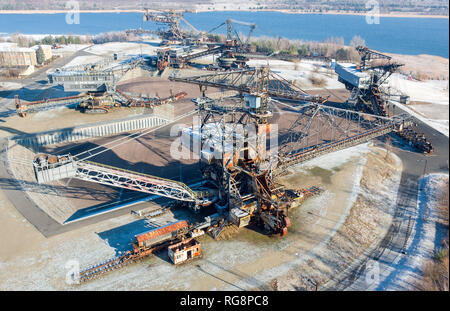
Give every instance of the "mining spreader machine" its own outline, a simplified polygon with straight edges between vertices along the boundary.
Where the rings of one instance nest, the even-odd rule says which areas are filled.
[[[197,188],[191,188],[183,183],[141,173],[134,172],[89,161],[89,159],[128,141],[147,134],[131,135],[105,146],[100,146],[76,155],[58,155],[38,154],[33,163],[38,183],[46,183],[65,178],[77,178],[83,180],[161,196],[179,202],[196,212],[211,206],[214,212],[198,223],[176,223],[136,237],[132,250],[121,256],[87,268],[80,273],[80,282],[86,281],[145,257],[160,249],[167,249],[174,254],[188,248],[193,247],[191,254],[201,254],[198,243],[191,240],[206,232],[216,239],[229,223],[241,228],[250,224],[262,227],[268,234],[286,235],[290,226],[289,211],[308,197],[319,193],[320,189],[316,187],[305,189],[287,189],[276,180],[291,166],[324,154],[363,143],[392,131],[401,131],[408,121],[406,117],[399,116],[389,118],[325,106],[326,97],[312,96],[265,68],[185,78],[171,76],[171,80],[199,84],[203,92],[208,85],[239,91],[238,96],[224,100],[214,100],[204,95],[194,100],[197,104],[198,123],[182,131],[180,142],[198,158],[205,181]],[[271,106],[287,107],[296,118],[287,129],[277,134],[277,124],[269,123],[274,115]]]
[[[382,116],[389,116],[388,102],[397,96],[404,106],[410,97],[402,94],[390,94],[384,90],[384,84],[391,75],[399,70],[404,64],[392,61],[392,57],[378,52],[363,46],[357,46],[356,49],[361,57],[361,61],[359,65],[355,66],[351,64],[336,64],[335,72],[339,75],[338,80],[344,84],[351,94],[347,101],[350,107],[365,112]],[[409,128],[398,133],[399,136],[407,141],[410,145],[426,154],[430,154],[434,151],[432,145],[422,133],[417,133],[411,125]]]

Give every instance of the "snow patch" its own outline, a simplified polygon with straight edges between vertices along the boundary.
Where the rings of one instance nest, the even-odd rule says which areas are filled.
[[[386,280],[383,281],[383,288],[380,290],[412,290],[412,286],[422,278],[422,269],[427,261],[432,259],[437,245],[434,244],[441,242],[436,240],[437,228],[436,224],[438,217],[437,210],[439,194],[449,177],[449,174],[431,174],[419,179],[418,192],[417,211],[415,217],[416,224],[411,234],[411,238],[407,245],[406,250],[407,256],[403,257],[395,266],[395,273],[391,273]]]

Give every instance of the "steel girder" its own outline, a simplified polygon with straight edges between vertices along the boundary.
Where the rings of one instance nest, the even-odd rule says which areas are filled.
[[[157,195],[164,197],[181,201],[193,202],[197,201],[196,193],[183,183],[162,178],[125,170],[88,161],[76,161],[77,171],[75,177],[82,180],[88,181],[111,186]]]
[[[260,94],[264,93],[271,97],[306,102],[317,103],[322,104],[328,99],[321,96],[314,96],[308,94],[285,79],[271,71],[266,67],[262,68],[252,69],[232,71],[187,77],[179,77],[174,74],[169,77],[169,80],[174,81],[196,84],[203,86],[207,86],[238,91],[241,93],[254,94]]]
[[[311,159],[317,156],[349,147],[366,142],[376,137],[384,135],[395,130],[399,130],[410,121],[407,115],[398,116],[394,118],[390,118],[322,105],[310,105],[299,106],[295,112],[300,114],[285,133],[281,135],[279,147],[280,153],[278,169],[284,170],[289,166],[295,164]]]

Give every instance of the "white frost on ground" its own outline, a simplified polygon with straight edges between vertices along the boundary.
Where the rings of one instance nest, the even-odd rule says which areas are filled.
[[[306,171],[315,167],[319,167],[326,170],[332,170],[340,166],[345,163],[350,161],[354,158],[361,157],[365,158],[366,154],[370,151],[370,148],[371,142],[359,145],[349,148],[331,153],[318,157],[304,163],[291,167],[297,171],[301,171],[306,172]]]
[[[449,120],[437,120],[429,119],[418,113],[414,110],[409,107],[393,101],[391,101],[392,104],[413,116],[424,123],[428,125],[434,129],[448,137],[449,137]],[[448,112],[447,110],[447,113],[442,115],[448,118]],[[448,110],[448,106],[447,109]]]
[[[145,43],[123,42],[112,42],[109,43],[94,45],[85,50],[85,51],[93,54],[102,56],[109,55],[119,52],[129,56],[142,54],[155,55],[158,48],[155,43]]]
[[[288,61],[272,59],[252,59],[247,63],[251,67],[269,66],[273,72],[290,81],[295,81],[301,88],[306,90],[323,89],[323,86],[314,86],[308,78],[313,75],[324,79],[326,88],[331,89],[340,89],[344,88],[344,85],[338,81],[334,71],[324,67],[326,64],[320,61],[306,60],[302,60],[296,63]]]
[[[102,57],[95,55],[87,55],[83,56],[80,56],[76,57],[64,66],[63,68],[69,67],[82,65],[92,63],[94,63],[102,60]]]
[[[436,249],[440,247],[440,240],[436,239],[436,235],[440,236],[436,230],[437,226],[438,216],[436,208],[438,205],[437,197],[444,184],[445,180],[448,180],[448,174],[431,174],[420,179],[417,205],[416,222],[415,226],[411,233],[409,241],[406,248],[407,256],[403,257],[397,264],[395,268],[395,273],[391,273],[387,279],[383,281],[382,288],[377,288],[380,290],[410,290],[414,289],[414,285],[421,279],[422,274],[421,270],[427,261],[433,258]]]
[[[449,120],[432,120],[428,119],[427,121],[428,125],[442,133],[446,136],[449,137]]]
[[[449,96],[448,81],[440,80],[419,81],[409,80],[403,75],[395,73],[387,80],[387,85],[397,90],[406,95],[410,96],[410,101],[415,102],[423,102],[427,104],[411,105],[406,106],[393,102],[393,103],[428,125],[447,136],[449,136]]]
[[[20,89],[22,86],[22,84],[14,82],[0,82],[0,90],[11,90]]]
[[[439,104],[448,105],[449,103],[448,92],[448,81],[442,80],[430,80],[426,81],[408,80],[404,75],[397,73],[393,73],[387,81],[390,86],[410,96],[410,101],[419,101],[430,102]]]
[[[275,267],[261,271],[259,274],[253,276],[252,278],[264,283],[268,283],[274,278],[282,276],[295,269],[300,265],[307,262],[314,262],[317,258],[326,257],[329,253],[327,245],[331,239],[345,221],[350,212],[352,207],[361,191],[360,181],[363,175],[363,170],[367,161],[368,143],[350,148],[353,152],[340,152],[333,153],[311,160],[304,164],[303,167],[320,167],[326,169],[330,167],[331,160],[336,156],[339,160],[341,164],[351,161],[358,160],[358,165],[353,174],[352,179],[353,183],[352,190],[350,195],[345,203],[345,210],[340,217],[339,221],[335,224],[327,238],[326,238],[316,245],[310,250],[304,253],[297,253],[298,258]],[[323,199],[333,197],[326,191],[317,197],[315,203],[323,202]],[[232,285],[246,288],[245,280],[240,280]],[[227,286],[222,290],[236,290],[231,286]],[[319,213],[326,213],[326,209],[321,209]],[[305,204],[311,204],[314,202],[305,202]],[[336,168],[336,165],[331,166]]]
[[[219,241],[211,241],[207,239],[203,244],[204,258],[191,264],[175,267],[169,262],[154,256],[139,264],[135,264],[78,287],[64,285],[64,277],[66,272],[65,263],[72,259],[79,259],[82,268],[117,255],[117,251],[127,249],[127,245],[132,237],[130,230],[135,231],[141,226],[132,215],[126,215],[88,226],[74,231],[50,238],[40,247],[41,251],[17,256],[13,259],[0,264],[0,274],[4,282],[0,281],[0,289],[51,290],[69,289],[74,290],[139,290],[154,289],[177,290],[191,290],[197,288],[208,288],[212,290],[246,290],[265,285],[275,277],[283,275],[299,265],[317,257],[330,256],[327,245],[331,237],[345,220],[360,191],[360,182],[366,161],[367,144],[352,148],[351,152],[339,152],[336,156],[342,164],[346,162],[357,161],[357,166],[354,170],[351,179],[353,184],[350,196],[346,197],[344,210],[330,227],[331,234],[320,240],[305,252],[300,252],[295,245],[289,246],[294,236],[268,244],[256,244],[241,240]],[[262,258],[275,250],[281,251],[286,248],[294,250],[296,258],[269,268],[262,267],[252,273],[238,267],[254,264],[255,258]],[[326,190],[321,196],[304,203],[310,205],[321,204],[318,214],[323,215],[328,213],[323,203],[333,199],[333,194]],[[158,226],[185,217],[168,213],[152,221]],[[329,169],[332,155],[322,157],[316,164]],[[385,185],[388,192],[396,187]],[[316,223],[316,219],[310,219],[311,223]],[[395,202],[387,200],[387,205]],[[326,221],[325,217],[319,217]]]
[[[52,50],[54,54],[55,54],[59,52],[66,52],[64,53],[72,52],[76,52],[83,49],[87,48],[92,45],[90,44],[71,44],[67,45],[61,45],[61,47],[56,49],[54,49]]]

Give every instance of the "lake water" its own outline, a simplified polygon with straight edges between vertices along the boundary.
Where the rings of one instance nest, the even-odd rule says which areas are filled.
[[[449,57],[449,19],[433,18],[408,18],[380,17],[380,24],[367,24],[364,16],[313,14],[290,14],[275,12],[262,12],[227,11],[219,12],[186,13],[185,18],[198,29],[207,31],[229,18],[243,21],[256,23],[258,26],[253,36],[278,36],[290,39],[299,39],[321,41],[330,37],[343,37],[347,45],[354,35],[359,35],[365,39],[368,46],[379,51],[403,54],[428,54]],[[102,32],[117,31],[140,27],[149,29],[153,28],[150,23],[142,22],[142,13],[81,13],[80,18],[80,24],[67,24],[65,14],[0,14],[0,33],[10,34],[16,32],[27,34],[97,34]],[[239,32],[248,33],[248,28],[242,27],[237,27]],[[225,33],[225,27],[222,27],[218,33]]]

